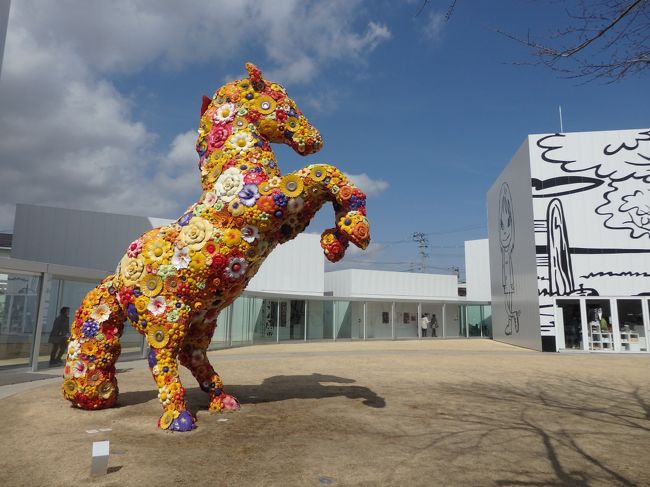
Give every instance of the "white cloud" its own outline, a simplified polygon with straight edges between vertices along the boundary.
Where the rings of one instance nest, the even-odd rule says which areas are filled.
[[[439,40],[443,30],[446,20],[445,14],[432,10],[426,17],[425,21],[422,28],[422,32],[425,38],[430,40],[435,41]]]
[[[137,1],[91,2],[79,1],[41,2],[26,0],[11,4],[0,91],[0,203],[19,202],[104,211],[170,217],[175,217],[200,193],[200,180],[194,148],[195,131],[180,133],[171,143],[159,140],[156,133],[133,116],[133,101],[111,82],[111,75],[137,72],[150,65],[177,70],[190,63],[228,60],[257,47],[267,56],[257,63],[278,73],[278,82],[312,80],[325,63],[342,62],[362,63],[363,56],[391,36],[386,26],[363,20],[359,0],[306,3],[298,0],[266,2],[225,0],[173,2],[141,2]],[[11,223],[8,214],[2,220]]]
[[[346,174],[350,181],[355,185],[365,192],[367,196],[375,196],[385,190],[389,187],[389,183],[383,180],[379,179],[373,179],[366,174],[362,173],[357,175],[351,174]]]

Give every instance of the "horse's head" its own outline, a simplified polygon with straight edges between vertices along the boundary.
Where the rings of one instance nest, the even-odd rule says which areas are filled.
[[[269,142],[290,145],[298,154],[307,155],[316,152],[322,148],[322,139],[318,130],[314,128],[301,112],[282,86],[264,79],[260,70],[251,63],[247,63],[248,78],[234,81],[223,86],[217,91],[211,100],[205,97],[202,112],[201,127],[206,129],[199,131],[199,141],[196,148],[202,156],[201,149],[210,153],[209,135],[220,124],[233,123],[232,132],[238,130],[238,126],[252,124],[258,134]]]

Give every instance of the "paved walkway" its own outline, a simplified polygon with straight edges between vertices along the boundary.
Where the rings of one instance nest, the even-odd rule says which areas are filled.
[[[146,364],[142,361],[126,363],[120,378],[119,407],[95,412],[72,409],[60,396],[60,379],[37,381],[37,387],[0,399],[0,415],[4,419],[0,455],[4,486],[141,485],[228,485],[265,486],[356,485],[489,486],[552,485],[575,486],[650,485],[650,355],[542,354],[484,340],[306,343],[257,346],[210,353],[229,390],[239,397],[243,410],[233,414],[209,415],[205,394],[184,374],[190,408],[198,413],[199,429],[185,434],[162,432],[154,426],[161,412]],[[102,478],[89,480],[90,445],[101,438],[111,440],[110,474]]]

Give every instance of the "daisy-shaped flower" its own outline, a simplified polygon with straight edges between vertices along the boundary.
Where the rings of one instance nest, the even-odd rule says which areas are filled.
[[[81,345],[79,341],[77,340],[71,340],[68,345],[68,355],[70,359],[77,359],[81,350]]]
[[[238,279],[244,275],[246,271],[248,265],[245,259],[239,257],[235,257],[230,259],[224,271],[225,276],[232,280]]]
[[[248,150],[254,146],[255,140],[249,132],[245,131],[240,131],[235,134],[227,141],[227,145],[231,148],[239,152],[243,152]]]
[[[234,119],[235,113],[236,115],[235,105],[231,103],[225,103],[216,108],[214,115],[214,122],[228,122]]]
[[[137,239],[130,244],[127,250],[127,255],[132,258],[135,258],[142,250],[143,246],[143,242],[139,239]]]

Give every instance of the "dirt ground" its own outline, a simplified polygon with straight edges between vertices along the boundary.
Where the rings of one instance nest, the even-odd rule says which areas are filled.
[[[161,486],[165,485],[300,486],[320,485],[425,486],[614,486],[650,485],[650,355],[543,354],[484,340],[306,343],[257,346],[211,352],[210,356],[230,392],[238,396],[243,406],[239,412],[220,415],[207,413],[207,398],[187,374],[183,375],[192,411],[198,412],[198,429],[189,433],[160,432],[155,425],[161,410],[145,361],[125,363],[119,377],[120,397],[116,408],[92,412],[73,409],[62,398],[57,383],[50,383],[1,399],[0,482],[3,486]],[[109,438],[111,454],[107,476],[89,479],[91,442]],[[103,427],[112,431],[90,433]]]

